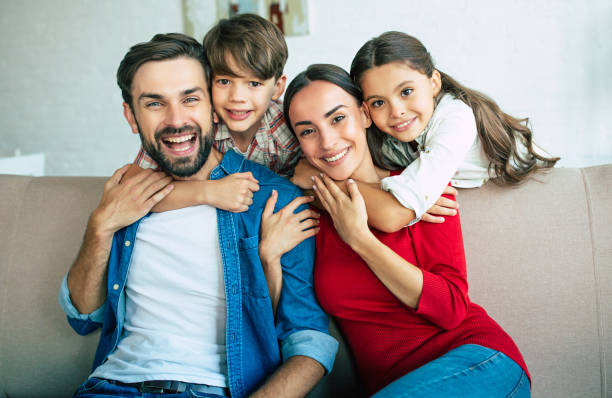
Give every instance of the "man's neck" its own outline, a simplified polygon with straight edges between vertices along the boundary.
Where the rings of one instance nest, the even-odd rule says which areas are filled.
[[[202,181],[204,180],[208,180],[213,169],[222,161],[223,155],[219,151],[212,147],[208,157],[206,161],[199,171],[191,176],[187,177],[181,177],[173,176],[174,179],[179,180],[191,181],[196,180]]]

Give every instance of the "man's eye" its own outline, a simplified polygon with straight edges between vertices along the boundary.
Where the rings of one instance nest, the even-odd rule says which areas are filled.
[[[189,97],[184,100],[185,103],[195,103],[199,101],[199,99],[195,97]]]
[[[250,81],[249,84],[249,86],[254,87],[258,87],[262,85],[262,83],[260,82],[254,81]]]
[[[401,93],[402,96],[409,96],[413,91],[414,90],[410,88],[406,88],[402,90]]]
[[[373,108],[377,108],[382,106],[384,103],[384,101],[380,100],[376,100],[372,102],[371,102],[370,106]]]
[[[338,115],[334,117],[333,116],[332,123],[333,124],[335,124],[343,120],[346,117],[343,115]]]
[[[148,103],[146,105],[147,108],[157,107],[161,106],[161,103],[157,101],[152,102]]]

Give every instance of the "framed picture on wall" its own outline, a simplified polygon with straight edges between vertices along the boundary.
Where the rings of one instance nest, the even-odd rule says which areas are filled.
[[[218,20],[242,13],[252,13],[257,14],[271,21],[287,36],[310,34],[308,0],[183,0],[183,8],[185,32],[200,41],[205,34]]]

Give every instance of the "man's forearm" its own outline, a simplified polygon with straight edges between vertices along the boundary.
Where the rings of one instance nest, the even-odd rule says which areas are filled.
[[[72,303],[79,312],[83,314],[89,314],[101,306],[104,302],[106,295],[106,281],[107,267],[112,241],[112,236],[98,231],[90,217],[82,245],[79,251],[77,258],[69,271],[67,281]]]
[[[259,388],[251,397],[254,398],[277,397],[281,398],[300,397],[306,396],[314,387],[323,376],[325,371],[322,365],[314,359],[304,356],[294,356],[289,359],[271,375],[264,385]]]

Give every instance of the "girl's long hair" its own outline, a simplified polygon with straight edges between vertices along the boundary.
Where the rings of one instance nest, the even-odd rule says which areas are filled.
[[[501,184],[518,184],[536,170],[553,167],[560,158],[541,155],[534,150],[531,130],[528,126],[528,118],[518,119],[504,112],[492,99],[480,92],[467,88],[448,75],[438,70],[441,76],[441,90],[435,100],[436,106],[446,92],[465,103],[473,110],[479,138],[489,162],[489,167],[495,175],[495,181]],[[393,62],[402,62],[431,78],[435,68],[430,54],[419,40],[402,32],[390,31],[368,41],[358,51],[352,62],[350,76],[358,85],[367,70]],[[384,160],[381,151],[383,132],[376,128],[371,128],[369,142],[373,144],[369,149],[378,167],[391,168],[398,167]]]

